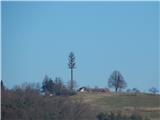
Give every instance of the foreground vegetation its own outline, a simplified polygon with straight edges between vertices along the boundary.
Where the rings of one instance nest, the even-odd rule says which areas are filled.
[[[42,95],[39,90],[34,88],[33,90],[30,86],[22,89],[21,88],[17,88],[10,90],[4,89],[6,90],[2,90],[2,99],[1,106],[2,110],[1,114],[2,116],[2,120],[86,120],[84,119],[90,120],[94,120],[94,112],[88,104],[84,103],[80,100],[73,100],[69,97],[65,96],[50,96]]]
[[[1,92],[2,98],[1,106],[2,110],[1,114],[2,116],[2,120],[151,120],[157,120],[160,116],[159,102],[160,96],[158,95],[138,93],[134,94],[125,93],[103,92],[85,92],[68,95],[64,94],[60,95],[56,95],[51,96],[47,94],[43,94],[40,88],[33,84],[27,84],[20,87],[16,87],[12,89],[2,88]]]
[[[107,114],[109,113],[99,113],[101,114],[97,115],[97,119],[100,120],[149,120],[149,118],[143,118],[139,115],[137,114],[127,115],[129,116],[125,115],[122,115],[121,112],[117,113],[111,112],[112,113]]]

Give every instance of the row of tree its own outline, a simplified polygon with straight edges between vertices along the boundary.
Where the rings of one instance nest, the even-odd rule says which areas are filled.
[[[73,52],[70,52],[70,53],[68,57],[68,67],[71,71],[71,77],[68,83],[68,85],[64,85],[64,84],[60,77],[56,77],[55,80],[53,80],[47,76],[45,76],[45,77],[42,84],[42,88],[41,88],[43,93],[47,95],[47,94],[50,95],[72,95],[76,93],[75,89],[76,85],[76,81],[73,78],[73,69],[77,68],[76,67],[75,56]],[[120,91],[128,86],[127,85],[127,84],[124,78],[120,72],[120,71],[115,70],[110,76],[108,80],[108,86],[109,88],[113,88],[115,91],[116,92]],[[138,89],[134,88],[132,89],[127,89],[127,92],[132,92],[136,93],[141,92]],[[150,92],[156,94],[154,93],[160,92],[154,87],[153,87],[148,91]]]

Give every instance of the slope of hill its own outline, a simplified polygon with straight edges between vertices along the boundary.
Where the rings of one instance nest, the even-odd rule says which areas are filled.
[[[148,117],[152,119],[150,120],[159,120],[160,118],[160,95],[156,95],[143,93],[136,94],[132,93],[133,94],[125,93],[108,93],[88,92],[85,92],[81,93],[77,93],[79,94],[73,97],[77,99],[82,99],[87,103],[88,103],[94,107],[96,109],[103,112],[116,111],[120,111],[125,114],[129,114],[135,112],[145,117]]]

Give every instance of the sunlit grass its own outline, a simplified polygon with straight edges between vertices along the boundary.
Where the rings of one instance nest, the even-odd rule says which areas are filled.
[[[83,100],[101,111],[121,111],[124,113],[129,114],[132,112],[136,112],[144,116],[150,117],[153,120],[158,120],[160,116],[160,95],[155,95],[144,93],[140,93],[136,94],[132,93],[118,93],[110,92],[106,93],[94,92],[81,92],[83,93],[79,93],[75,96],[73,97],[76,99],[83,99]]]

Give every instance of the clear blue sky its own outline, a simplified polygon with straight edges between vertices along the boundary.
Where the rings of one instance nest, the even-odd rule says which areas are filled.
[[[76,56],[77,67],[74,71],[74,78],[77,82],[79,87],[82,86],[96,86],[103,87],[107,86],[107,81],[113,70],[119,70],[125,78],[129,88],[135,87],[145,91],[152,86],[159,87],[158,54],[159,50],[158,45],[158,33],[159,35],[158,26],[158,3],[154,2],[2,2],[2,78],[6,86],[9,87],[26,82],[37,82],[41,83],[46,74],[54,79],[57,76],[61,77],[66,83],[70,78],[70,71],[67,66],[68,55],[72,50]]]

